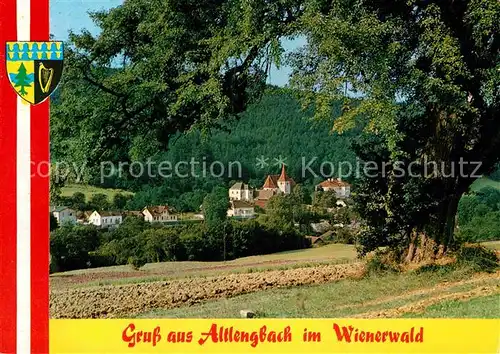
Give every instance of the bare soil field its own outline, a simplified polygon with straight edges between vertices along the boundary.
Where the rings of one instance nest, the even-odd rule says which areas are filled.
[[[51,275],[50,280],[51,289],[55,290],[98,285],[119,285],[131,283],[177,279],[191,277],[215,276],[236,273],[246,273],[254,271],[264,271],[283,268],[300,267],[307,265],[311,265],[339,263],[343,264],[356,261],[356,253],[353,245],[331,244],[325,246],[301,250],[283,252],[266,255],[246,257],[224,262],[168,262],[148,264],[139,270],[134,270],[128,265],[70,271]]]
[[[344,265],[327,265],[312,267],[241,274],[234,274],[212,277],[132,284],[59,289],[52,289],[50,295],[50,318],[109,318],[126,317],[157,309],[164,309],[195,304],[214,299],[227,298],[242,294],[270,289],[331,282],[347,278],[356,278],[363,275],[364,265],[359,263]]]

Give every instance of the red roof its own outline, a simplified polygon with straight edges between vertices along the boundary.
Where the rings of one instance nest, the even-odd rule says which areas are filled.
[[[278,181],[282,182],[287,181],[287,177],[285,169],[285,165],[283,163],[281,173],[279,178]]]
[[[320,183],[319,185],[324,188],[334,188],[345,187],[349,187],[352,186],[348,183],[337,179],[329,179]]]
[[[266,206],[268,201],[270,200],[267,199],[265,199],[260,200],[255,200],[255,205],[261,207],[259,208],[265,209]]]
[[[277,175],[268,175],[262,188],[278,188],[278,183],[277,185],[278,178],[281,176]]]
[[[170,213],[173,211],[167,206],[152,206],[148,207],[146,207],[142,210],[147,210],[151,213],[150,214],[157,217],[162,215],[163,213],[168,212],[166,213]]]
[[[285,169],[285,165],[283,163],[281,173],[280,175],[268,175],[262,188],[265,189],[265,188],[276,189],[278,188],[278,183],[276,182],[283,182],[288,181],[294,187],[295,183],[293,179],[287,176]]]

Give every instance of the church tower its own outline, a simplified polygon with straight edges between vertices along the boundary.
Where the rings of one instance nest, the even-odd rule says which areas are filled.
[[[283,163],[282,167],[281,174],[278,179],[278,187],[282,194],[290,194],[291,192],[292,185],[291,184],[291,179],[286,175],[285,166]]]

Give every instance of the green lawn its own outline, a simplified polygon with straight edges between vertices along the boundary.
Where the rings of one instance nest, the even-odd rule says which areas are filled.
[[[120,193],[127,195],[131,195],[134,193],[118,189],[113,189],[103,188],[81,184],[68,184],[62,188],[61,193],[62,196],[68,197],[72,196],[75,192],[79,192],[84,193],[88,201],[91,197],[91,196],[98,193],[107,195],[109,200],[111,201],[115,194]]]
[[[486,242],[482,242],[481,244],[486,247],[490,249],[496,250],[500,250],[500,241],[490,241]]]
[[[322,318],[349,317],[374,311],[378,311],[396,308],[418,301],[437,296],[469,291],[480,286],[493,286],[498,285],[500,279],[498,275],[490,277],[476,279],[472,282],[467,282],[475,276],[469,271],[460,269],[448,272],[412,272],[401,274],[392,274],[355,280],[348,279],[332,283],[318,285],[269,290],[237,296],[233,298],[211,301],[198,305],[148,312],[138,316],[146,318],[238,318],[240,309],[250,309],[256,312],[258,317],[281,318]],[[480,312],[478,306],[484,302],[491,311],[495,299],[488,299],[482,301],[478,299],[469,300],[475,302],[468,307],[464,304],[461,309],[450,314],[463,317],[486,316],[486,311]],[[445,303],[429,307],[430,314],[437,316],[445,317],[450,305]]]
[[[500,190],[500,182],[494,181],[486,177],[484,177],[477,180],[471,185],[470,189],[473,191],[477,191],[485,187],[490,186],[496,188]]]
[[[407,314],[403,317],[412,318],[418,317],[423,318],[496,318],[500,318],[500,294],[493,295],[475,298],[465,301],[459,301],[455,300],[451,301],[445,301],[428,307],[423,313],[413,314]]]

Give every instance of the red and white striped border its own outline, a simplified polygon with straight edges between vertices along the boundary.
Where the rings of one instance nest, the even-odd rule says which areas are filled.
[[[49,100],[35,106],[25,105],[11,87],[6,74],[5,55],[5,42],[10,41],[49,41],[49,0],[1,0],[0,5],[0,199],[0,274],[2,275],[0,297],[0,353],[48,353],[48,303],[49,289],[48,285],[49,261],[49,182],[46,173],[35,175],[37,165],[49,166],[41,162],[49,161]]]

